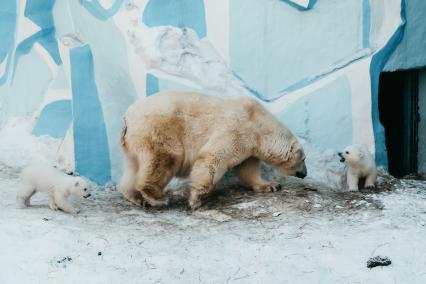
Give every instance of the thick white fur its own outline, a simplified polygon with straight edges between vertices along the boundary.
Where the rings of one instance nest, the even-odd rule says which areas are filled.
[[[53,167],[44,165],[33,165],[25,168],[21,173],[21,181],[22,183],[21,188],[17,194],[17,201],[20,207],[22,208],[30,205],[30,198],[37,192],[44,192],[48,194],[49,198],[49,206],[52,210],[56,210],[60,209],[68,213],[78,213],[79,211],[73,208],[67,201],[68,196],[71,194],[81,197],[89,197],[90,195],[87,190],[87,182],[82,178],[68,175]]]
[[[276,191],[281,187],[277,183],[264,180],[260,174],[260,161],[264,161],[285,174],[302,177],[306,176],[305,156],[301,145],[293,134],[255,99],[248,97],[229,98],[208,96],[203,94],[183,92],[164,92],[139,100],[129,107],[124,117],[125,123],[121,136],[121,143],[124,153],[124,170],[120,188],[126,198],[136,205],[147,203],[153,206],[160,206],[168,203],[162,191],[173,176],[184,177],[189,176],[191,180],[191,196],[189,202],[192,208],[197,208],[204,197],[213,190],[215,185],[228,169],[237,166],[238,177],[255,191],[260,192]]]
[[[344,159],[348,166],[347,177],[347,183],[349,190],[354,191],[358,191],[358,183],[360,178],[365,178],[365,188],[374,188],[375,186],[377,175],[377,171],[373,155],[369,151],[365,146],[359,145],[352,145],[345,148],[345,150],[341,153],[338,154]]]

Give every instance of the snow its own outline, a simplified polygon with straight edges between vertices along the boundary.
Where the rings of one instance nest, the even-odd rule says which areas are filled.
[[[243,82],[237,78],[221,57],[212,44],[206,39],[200,39],[194,31],[188,28],[182,29],[170,26],[166,26],[149,28],[141,24],[128,33],[129,40],[138,55],[153,74],[157,74],[161,77],[173,76],[174,80],[180,81],[190,86],[201,89],[205,92],[212,95],[248,95],[250,92]]]
[[[30,134],[34,126],[34,120],[29,118],[19,117],[13,117],[8,120],[4,127],[0,129],[0,163],[2,163],[12,167],[23,167],[27,165],[35,163],[56,165],[58,151],[61,145],[62,140],[53,138],[46,136],[37,137]]]
[[[187,192],[180,187],[169,191],[171,203],[167,209],[138,209],[127,203],[113,187],[93,191],[93,199],[71,199],[83,211],[75,216],[49,210],[46,195],[35,195],[32,207],[18,210],[14,197],[19,186],[18,169],[2,166],[0,170],[0,283],[116,283],[426,283],[426,241],[426,182],[410,180],[397,181],[381,174],[378,191],[348,192],[334,192],[313,183],[308,185],[295,178],[285,179],[283,191],[267,194],[255,194],[238,184],[221,188],[218,193],[211,197],[200,210],[192,213],[186,205]],[[368,269],[366,265],[369,259],[377,255],[389,257],[392,262],[391,266]]]

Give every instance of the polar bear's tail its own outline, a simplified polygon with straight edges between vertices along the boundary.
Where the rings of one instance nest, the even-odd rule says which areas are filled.
[[[127,131],[126,119],[124,118],[123,117],[124,125],[121,131],[120,141],[121,147],[122,145],[123,150],[127,151],[126,141],[125,138]]]

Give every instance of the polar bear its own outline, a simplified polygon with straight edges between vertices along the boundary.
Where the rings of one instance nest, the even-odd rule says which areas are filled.
[[[65,212],[73,214],[80,212],[70,206],[67,201],[68,196],[71,194],[81,197],[87,198],[91,196],[91,194],[87,192],[87,183],[83,178],[66,174],[56,168],[45,165],[32,165],[23,169],[21,173],[21,188],[17,194],[17,201],[21,208],[29,206],[31,197],[37,192],[46,192],[49,196],[49,205],[50,209],[55,210],[61,209]]]
[[[237,166],[237,173],[241,180],[257,192],[269,192],[278,190],[282,187],[277,183],[264,180],[261,176],[260,161],[264,161],[284,174],[304,178],[307,174],[304,151],[301,145],[293,134],[255,99],[250,97],[215,97],[196,93],[171,91],[159,93],[149,97],[140,99],[129,107],[124,117],[124,126],[122,130],[120,142],[124,153],[124,171],[119,187],[124,196],[134,204],[140,206],[147,203],[152,206],[162,206],[168,204],[163,191],[165,187],[173,177],[189,177],[191,182],[189,203],[192,209],[198,208],[203,198],[213,191],[216,184],[229,169]]]
[[[350,191],[358,191],[359,178],[365,178],[365,188],[374,188],[377,176],[377,171],[373,155],[369,151],[366,146],[358,145],[351,145],[346,147],[344,151],[338,153],[341,159],[340,160],[342,163],[347,162],[348,166],[347,177],[347,181],[348,187]]]

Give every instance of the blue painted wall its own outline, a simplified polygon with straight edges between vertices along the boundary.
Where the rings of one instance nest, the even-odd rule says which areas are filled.
[[[74,48],[70,51],[73,104],[73,125],[75,165],[77,173],[83,174],[92,180],[100,184],[104,184],[111,179],[111,171],[109,150],[106,130],[104,122],[104,117],[99,98],[98,90],[95,82],[93,56],[89,45]]]
[[[426,1],[422,0],[408,0],[406,3],[406,16],[407,22],[405,28],[403,40],[398,45],[384,68],[384,71],[393,71],[403,69],[407,69],[418,68],[426,66]]]

